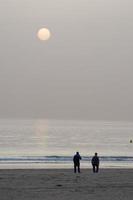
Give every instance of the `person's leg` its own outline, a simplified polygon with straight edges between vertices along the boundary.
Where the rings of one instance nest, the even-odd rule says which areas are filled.
[[[96,165],[96,171],[98,174],[99,169],[99,165]]]
[[[74,173],[76,173],[76,164],[74,164]]]
[[[78,173],[80,173],[80,164],[78,164]]]
[[[93,171],[95,174],[95,165],[93,165]]]

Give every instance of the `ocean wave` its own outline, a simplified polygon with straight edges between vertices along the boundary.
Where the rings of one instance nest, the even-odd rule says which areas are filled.
[[[0,163],[31,163],[69,163],[73,161],[73,157],[71,156],[21,156],[17,157],[16,156],[12,157],[0,157]],[[121,156],[101,156],[100,159],[100,161],[105,162],[133,162],[133,157]],[[91,158],[93,157],[82,156],[82,162],[86,162],[91,161]]]

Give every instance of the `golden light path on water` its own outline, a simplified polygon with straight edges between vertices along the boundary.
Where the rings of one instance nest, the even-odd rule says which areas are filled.
[[[37,120],[34,125],[35,137],[37,148],[38,155],[39,154],[43,154],[41,153],[45,154],[49,152],[46,152],[46,150],[48,146],[48,140],[47,142],[48,135],[49,125],[48,120]],[[39,149],[38,147],[39,145]]]

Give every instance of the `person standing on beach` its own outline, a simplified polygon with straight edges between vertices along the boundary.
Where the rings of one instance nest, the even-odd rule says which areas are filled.
[[[92,158],[91,162],[93,167],[93,171],[94,173],[98,173],[99,169],[99,158],[97,153],[95,153],[95,154]]]
[[[74,173],[76,173],[76,169],[78,168],[78,173],[80,173],[80,160],[82,159],[79,153],[80,152],[76,152],[76,153],[73,158],[74,166]]]

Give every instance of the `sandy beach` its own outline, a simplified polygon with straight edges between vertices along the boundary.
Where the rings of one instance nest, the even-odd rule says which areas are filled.
[[[47,200],[54,200],[52,199],[61,200],[71,200],[69,199],[78,200],[90,200],[88,199],[95,200],[99,199],[104,200],[124,200],[133,199],[133,169],[101,169],[98,174],[93,174],[90,169],[86,169],[82,170],[81,174],[74,174],[72,169],[30,169],[14,170],[0,170],[0,199],[3,200]]]

